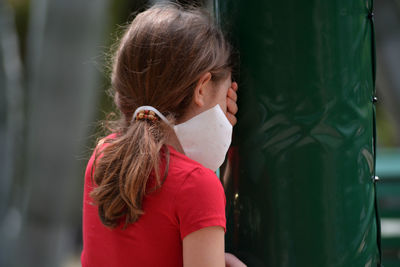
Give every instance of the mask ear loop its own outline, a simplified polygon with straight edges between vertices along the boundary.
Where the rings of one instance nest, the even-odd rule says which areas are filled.
[[[155,108],[151,106],[139,106],[135,111],[132,117],[131,123],[132,122],[136,119],[136,117],[137,113],[144,110],[149,110],[154,112],[166,123],[172,127],[175,125],[172,125],[164,115]]]

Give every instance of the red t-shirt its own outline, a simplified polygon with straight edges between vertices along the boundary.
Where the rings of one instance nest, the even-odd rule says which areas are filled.
[[[89,194],[93,186],[90,175],[94,157],[94,153],[91,157],[86,168],[85,177],[83,209],[83,250],[81,256],[82,267],[96,267],[163,266],[183,266],[182,243],[183,238],[190,233],[208,226],[222,226],[226,232],[225,206],[226,202],[224,190],[220,181],[213,171],[203,166],[199,163],[176,151],[173,147],[168,145],[170,157],[168,176],[160,189],[145,196],[142,203],[143,215],[134,223],[130,225],[124,230],[120,227],[112,229],[106,227],[100,222],[97,206],[93,205]],[[154,179],[149,179],[149,184],[153,184]]]

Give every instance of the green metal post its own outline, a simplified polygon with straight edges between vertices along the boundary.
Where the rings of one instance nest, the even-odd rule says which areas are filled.
[[[228,226],[226,247],[250,266],[332,266],[337,267],[380,266],[380,229],[376,205],[375,182],[375,131],[374,106],[375,58],[372,1],[351,1],[346,0],[282,1],[216,0],[215,5],[219,20],[240,52],[239,107],[238,124],[235,130],[233,146],[228,155],[228,164],[222,178],[226,189]]]

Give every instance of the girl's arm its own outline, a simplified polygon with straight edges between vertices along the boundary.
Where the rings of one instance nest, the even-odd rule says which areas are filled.
[[[212,267],[216,266],[227,267],[247,267],[244,263],[240,261],[237,257],[230,253],[224,253],[224,231],[222,227],[218,226],[209,226],[196,231],[186,236],[183,240],[183,262],[184,267]]]
[[[186,236],[183,240],[183,267],[225,267],[224,239],[224,229],[220,226],[209,226],[211,227],[206,227],[191,233]]]

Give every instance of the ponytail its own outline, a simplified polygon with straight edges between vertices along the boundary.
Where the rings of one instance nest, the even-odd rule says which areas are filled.
[[[153,172],[155,180],[155,186],[152,190],[160,188],[168,173],[169,151],[165,143],[167,136],[166,126],[163,122],[135,121],[128,129],[127,127],[125,134],[117,135],[113,138],[105,140],[104,149],[97,148],[95,152],[94,169],[94,174],[92,171],[92,179],[97,186],[93,189],[90,195],[95,205],[97,205],[100,218],[103,224],[111,228],[116,227],[123,218],[125,221],[125,228],[128,224],[136,222],[142,213],[143,215],[142,204],[143,198],[146,193],[146,185]],[[164,156],[166,163],[164,171],[162,180],[161,175],[160,164]]]

